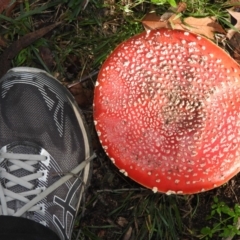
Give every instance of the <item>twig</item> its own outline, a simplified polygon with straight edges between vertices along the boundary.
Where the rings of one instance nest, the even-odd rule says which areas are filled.
[[[98,74],[99,70],[96,70],[94,71],[89,74],[85,76],[84,76],[78,80],[74,82],[67,85],[67,88],[70,88],[88,79]]]

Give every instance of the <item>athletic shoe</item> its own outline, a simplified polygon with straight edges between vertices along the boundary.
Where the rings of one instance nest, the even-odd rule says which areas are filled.
[[[33,68],[22,67],[11,69],[0,81],[0,215],[22,216],[31,219],[48,227],[58,234],[61,239],[70,239],[75,218],[84,192],[90,178],[91,166],[91,161],[94,157],[90,145],[89,136],[84,118],[72,96],[65,87],[61,85],[58,81],[44,71]]]

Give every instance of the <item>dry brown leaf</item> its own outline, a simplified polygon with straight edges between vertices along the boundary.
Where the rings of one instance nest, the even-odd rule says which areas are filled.
[[[13,9],[23,1],[24,0],[0,0],[0,14],[5,10],[6,17],[7,16],[9,17],[11,14]]]
[[[161,17],[159,16],[154,12],[150,13],[146,14],[147,15],[143,18],[142,23],[146,31],[149,30],[157,29],[162,28],[166,28],[168,24],[168,21],[166,20],[161,20]]]
[[[234,60],[240,64],[240,33],[238,32],[236,32],[232,37],[232,38],[227,40],[227,48],[230,54]]]
[[[10,5],[11,1],[12,0],[0,0],[0,13],[1,13]]]
[[[159,16],[154,12],[147,14],[145,17],[142,21],[146,31],[149,30],[164,28],[176,29],[188,31],[206,36],[208,38],[213,40],[214,38],[214,33],[217,32],[222,33],[226,33],[222,26],[216,22],[216,18],[214,17],[197,18],[191,17],[186,18],[182,21],[177,13],[179,13],[185,10],[186,8],[186,4],[184,3],[179,3],[179,4],[176,10],[176,13],[167,12],[161,16]]]
[[[0,35],[0,47],[6,47],[7,45],[6,40],[2,37]]]
[[[144,19],[142,21],[144,27],[146,31],[149,30],[164,28],[173,28],[170,26],[176,24],[181,23],[181,21],[176,14],[171,14],[167,20],[162,20],[162,16],[159,16],[154,12],[146,15]]]
[[[175,14],[172,12],[167,12],[169,11],[166,12],[160,16],[160,20],[163,21],[168,21],[169,18],[173,15]]]
[[[231,8],[227,10],[231,16],[235,19],[236,19],[237,23],[233,26],[237,29],[235,30],[233,29],[229,29],[227,32],[226,38],[227,36],[228,40],[229,38],[230,40],[237,31],[236,30],[240,30],[240,12],[238,12],[234,11],[235,6],[234,8],[233,6],[233,8]]]
[[[82,84],[77,84],[69,89],[72,94],[74,97],[78,105],[83,108],[83,107],[90,106],[92,102],[92,90],[84,88]]]
[[[177,24],[176,23],[173,27],[174,29],[178,29],[187,30],[194,33],[206,36],[208,38],[213,40],[214,38],[214,33],[217,32],[221,33],[225,33],[225,31],[221,26],[221,25],[216,22],[216,18],[214,17],[197,18],[191,17],[187,17],[189,18],[185,18],[183,23]]]
[[[40,47],[39,48],[39,54],[41,57],[43,61],[48,68],[48,69],[52,69],[54,67],[55,63],[52,51],[51,51],[48,47],[42,46]]]
[[[100,230],[97,235],[99,236],[97,237],[104,238],[106,234],[106,230]]]
[[[123,217],[119,217],[117,220],[117,224],[122,227],[123,227],[128,224],[128,223],[127,219]]]
[[[180,17],[177,15],[175,14],[173,15],[168,19],[169,23],[171,29],[175,29],[174,26],[182,23],[182,21]]]
[[[123,240],[129,240],[130,239],[132,234],[132,230],[133,230],[131,226],[130,226],[126,233],[125,234],[123,238]]]
[[[236,6],[240,6],[240,1],[238,0],[230,0],[225,3],[229,5],[234,5],[236,8]]]
[[[149,30],[164,28],[171,28],[171,24],[181,23],[180,22],[180,18],[177,17],[177,13],[180,13],[186,10],[187,6],[186,3],[180,2],[177,7],[177,8],[171,9],[171,11],[168,11],[163,14],[164,15],[159,16],[154,12],[149,13],[143,18],[142,23],[146,31]]]

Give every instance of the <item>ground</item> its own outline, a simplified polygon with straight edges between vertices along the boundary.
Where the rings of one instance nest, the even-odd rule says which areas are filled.
[[[12,5],[4,10],[0,16],[0,59],[1,65],[0,74],[4,74],[10,67],[24,65],[42,68],[51,73],[69,89],[75,97],[86,118],[91,136],[92,146],[98,157],[93,161],[93,168],[91,181],[85,196],[84,204],[81,208],[75,223],[72,239],[135,240],[156,240],[227,239],[239,239],[238,234],[240,214],[238,210],[240,203],[240,176],[238,175],[219,188],[203,193],[192,195],[168,195],[153,192],[139,185],[119,172],[103,151],[94,128],[92,117],[92,106],[95,83],[99,69],[109,53],[120,43],[131,36],[144,30],[141,21],[142,17],[153,8],[161,15],[171,6],[167,3],[173,1],[158,1],[159,5],[153,5],[154,1],[119,1],[111,0],[107,1],[93,0],[88,3],[80,0],[62,1],[40,1],[11,1]],[[211,15],[217,16],[221,24],[226,26],[225,18],[227,14],[225,1],[186,1],[188,6],[187,16],[196,16],[201,17]],[[239,43],[237,34],[231,43],[231,48],[228,49],[236,60],[240,57],[237,50]],[[235,238],[226,238],[232,233],[236,234]],[[51,30],[44,28],[55,23]],[[225,232],[225,239],[220,235]],[[88,5],[83,9],[84,4]],[[30,33],[27,37],[23,37]]]

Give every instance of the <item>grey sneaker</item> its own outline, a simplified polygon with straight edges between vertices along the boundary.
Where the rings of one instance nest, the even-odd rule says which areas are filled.
[[[33,68],[22,67],[11,69],[0,81],[0,215],[22,216],[31,219],[48,227],[58,234],[61,239],[70,239],[75,218],[86,186],[89,180],[91,169],[91,161],[94,157],[89,142],[89,137],[83,115],[79,109],[72,96],[58,81],[44,71]]]

